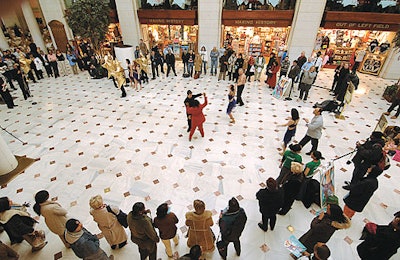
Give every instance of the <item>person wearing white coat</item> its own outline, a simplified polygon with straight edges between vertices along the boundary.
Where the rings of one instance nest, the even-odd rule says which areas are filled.
[[[35,57],[34,59],[34,63],[36,67],[38,79],[42,79],[44,78],[43,75],[43,70],[44,68],[42,60],[38,57]]]

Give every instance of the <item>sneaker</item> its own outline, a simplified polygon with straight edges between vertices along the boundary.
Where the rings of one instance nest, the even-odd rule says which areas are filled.
[[[397,119],[397,116],[392,116],[391,119]]]
[[[342,188],[349,191],[350,190],[350,186],[348,185],[344,186],[342,186]]]
[[[384,112],[386,113],[382,113],[385,115],[390,115],[390,112]]]

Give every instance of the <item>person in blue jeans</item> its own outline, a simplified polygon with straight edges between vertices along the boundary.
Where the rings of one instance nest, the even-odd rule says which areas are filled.
[[[188,72],[191,78],[193,75],[193,70],[195,58],[195,53],[194,55],[193,50],[190,50],[189,52],[188,67]]]
[[[211,65],[211,75],[217,75],[217,71],[218,63],[219,53],[216,47],[214,47],[210,53]]]

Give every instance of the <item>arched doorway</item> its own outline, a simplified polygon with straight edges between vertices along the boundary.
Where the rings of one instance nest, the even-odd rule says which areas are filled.
[[[68,42],[68,41],[64,25],[63,23],[57,20],[53,20],[48,24],[51,30],[54,39],[58,49],[62,52],[66,53],[66,46]]]

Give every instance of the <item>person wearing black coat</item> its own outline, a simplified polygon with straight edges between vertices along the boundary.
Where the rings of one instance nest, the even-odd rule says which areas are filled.
[[[15,108],[13,107],[16,106],[13,101],[13,99],[8,89],[7,90],[7,85],[4,79],[0,76],[0,94],[3,100],[6,104],[9,109]]]
[[[173,71],[175,76],[177,76],[175,69],[175,57],[171,50],[172,49],[169,49],[167,54],[166,55],[167,71],[167,78],[172,68],[172,72]]]
[[[301,173],[294,173],[289,176],[287,180],[283,185],[284,197],[284,202],[282,206],[282,209],[277,213],[280,215],[286,215],[289,211],[290,210],[292,205],[300,190],[302,182],[303,182],[304,176],[303,172],[299,172]]]
[[[258,226],[264,231],[268,231],[268,220],[270,227],[273,231],[276,223],[276,215],[279,210],[282,206],[284,201],[284,195],[282,190],[278,188],[276,180],[272,178],[269,178],[266,183],[268,187],[261,189],[257,192],[256,197],[259,202],[259,209],[262,216],[262,222],[258,223]]]
[[[334,93],[336,88],[340,73],[340,72],[343,67],[344,63],[343,62],[335,68],[334,80],[332,84],[332,86],[330,92],[333,92]],[[333,93],[332,95],[334,95]]]
[[[352,186],[350,186],[350,191],[348,195],[344,197],[345,206],[344,209],[344,214],[351,219],[356,212],[362,212],[364,208],[378,187],[378,182],[377,178],[383,171],[377,166],[375,165],[370,168],[369,167],[368,172],[367,176],[360,180],[359,182]]]
[[[294,89],[293,88],[294,83],[296,78],[299,74],[301,70],[299,66],[298,65],[298,61],[296,60],[294,60],[292,65],[290,66],[288,74],[288,77],[292,80],[290,90]]]
[[[241,52],[238,56],[234,65],[234,69],[235,69],[233,76],[233,81],[236,82],[237,82],[239,75],[239,69],[242,68],[243,68],[244,60],[242,57],[242,56]]]
[[[152,73],[152,78],[153,80],[156,79],[156,74],[158,78],[159,77],[159,73],[157,59],[156,54],[154,50],[152,50],[150,57]]]
[[[188,52],[186,51],[188,50],[183,50],[182,56],[181,57],[183,64],[184,70],[183,74],[187,74],[189,73],[188,66],[188,62],[190,57]]]
[[[395,254],[400,246],[400,211],[394,214],[395,218],[387,225],[377,225],[375,234],[368,233],[367,237],[362,243],[357,246],[357,250],[358,254],[362,260],[377,260],[375,259],[384,260],[388,260]]]
[[[161,49],[159,49],[159,51],[155,53],[155,55],[157,67],[160,66],[161,70],[161,73],[165,74],[164,73],[164,68],[165,58],[163,53]]]
[[[241,252],[240,237],[244,229],[247,219],[244,209],[239,206],[239,203],[236,198],[233,197],[229,202],[228,207],[224,210],[222,210],[219,221],[219,225],[222,237],[222,241],[224,241],[224,250],[222,250],[223,254],[221,254],[222,258],[226,260],[227,254],[227,248],[229,243],[233,242],[234,246],[237,256],[240,256]]]
[[[351,185],[355,185],[357,183],[363,178],[367,171],[372,165],[376,165],[382,158],[382,149],[385,145],[385,141],[383,140],[383,136],[382,132],[374,131],[369,138],[362,146],[358,141],[356,145],[357,149],[357,152],[351,161],[354,163],[354,170],[352,176],[351,182],[346,182],[347,186],[343,186],[344,189],[349,190]]]
[[[338,79],[336,87],[334,91],[335,96],[338,101],[344,101],[344,99],[350,80],[350,75],[349,64],[347,63],[346,62],[341,70],[340,70]]]

